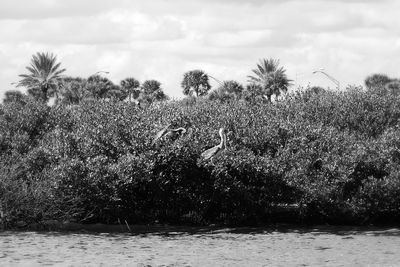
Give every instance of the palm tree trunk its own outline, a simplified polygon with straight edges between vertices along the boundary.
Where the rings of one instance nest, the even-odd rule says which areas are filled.
[[[42,94],[41,97],[43,101],[44,102],[46,103],[48,99],[47,100],[48,87],[49,86],[46,85],[42,86],[41,91]]]
[[[58,104],[59,102],[59,95],[58,90],[55,92],[56,98],[55,104]]]

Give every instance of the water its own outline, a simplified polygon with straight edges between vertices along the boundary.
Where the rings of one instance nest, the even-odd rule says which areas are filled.
[[[119,233],[115,234],[105,233],[9,232],[0,232],[0,266],[43,266],[47,265],[68,266],[250,266],[400,266],[400,229],[342,228],[286,229],[245,229],[228,229],[156,233],[139,234],[135,235]]]

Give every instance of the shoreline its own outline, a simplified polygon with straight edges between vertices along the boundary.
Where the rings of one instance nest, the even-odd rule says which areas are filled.
[[[290,229],[300,229],[304,230],[317,229],[327,230],[338,229],[341,231],[344,229],[377,229],[396,228],[400,229],[400,221],[394,218],[372,222],[356,220],[349,218],[340,218],[343,220],[332,220],[328,221],[309,217],[302,217],[299,205],[283,205],[275,207],[275,211],[270,213],[270,219],[266,221],[261,221],[253,223],[242,223],[237,224],[226,222],[212,222],[200,224],[187,223],[183,222],[179,223],[158,222],[156,221],[147,223],[135,224],[129,224],[125,221],[119,221],[115,223],[108,224],[104,223],[82,223],[52,219],[31,223],[22,220],[15,222],[7,227],[2,222],[0,217],[0,233],[6,231],[10,231],[67,232],[98,233],[126,233],[135,234],[162,233],[167,234],[172,232],[191,233],[215,233],[220,231],[249,232],[263,232],[273,230],[286,231]]]
[[[104,233],[130,234],[134,235],[143,234],[163,234],[167,235],[172,234],[202,234],[235,233],[252,234],[274,232],[286,232],[295,231],[300,233],[305,232],[335,233],[344,235],[356,232],[372,232],[375,234],[385,233],[394,231],[400,236],[400,224],[372,225],[345,225],[286,223],[275,223],[251,226],[242,225],[238,226],[218,224],[202,225],[204,226],[184,225],[154,224],[131,224],[127,225],[121,224],[104,224],[100,223],[90,224],[85,224],[69,222],[62,222],[54,220],[48,220],[41,223],[37,223],[22,225],[7,229],[0,229],[0,232],[23,232],[27,231],[44,232],[53,232],[66,233],[70,232],[81,233],[91,233],[95,234]]]

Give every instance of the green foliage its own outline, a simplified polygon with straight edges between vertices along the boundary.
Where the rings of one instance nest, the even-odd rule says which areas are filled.
[[[36,145],[46,132],[49,127],[47,120],[50,108],[44,104],[27,98],[27,103],[14,102],[5,104],[2,109],[2,113],[0,116],[0,145],[3,149],[0,150],[0,154],[3,160],[8,160],[9,158],[5,155],[12,155],[25,154]]]
[[[3,104],[11,103],[14,102],[25,103],[25,100],[27,96],[22,93],[22,92],[15,90],[9,90],[11,91],[6,91],[5,94],[3,101]]]
[[[241,98],[243,90],[244,90],[243,86],[239,83],[235,81],[231,80],[232,81],[224,81],[220,87],[219,87],[215,90],[210,92],[208,96],[209,100],[218,100],[222,102],[228,101],[233,99],[237,100]]]
[[[254,104],[255,103],[259,103],[271,101],[270,100],[264,93],[265,93],[263,87],[257,84],[252,83],[247,85],[245,90],[243,92],[242,97],[246,102]]]
[[[140,93],[140,88],[139,90],[140,85],[139,81],[134,78],[130,77],[131,78],[127,78],[121,81],[120,84],[123,89],[127,94],[129,98],[130,103],[132,99],[136,99],[139,97]]]
[[[125,102],[83,99],[78,105],[49,107],[43,103],[31,100],[24,103],[14,102],[3,105],[0,117],[0,202],[5,210],[5,220],[9,226],[20,220],[34,222],[48,218],[86,222],[100,222],[113,223],[126,220],[130,223],[164,222],[201,224],[214,222],[231,224],[280,221],[276,211],[290,205],[298,206],[301,213],[290,219],[335,223],[358,223],[381,222],[383,218],[398,222],[400,218],[400,194],[399,166],[400,160],[399,99],[388,94],[380,95],[353,86],[342,92],[311,88],[291,94],[285,100],[269,106],[250,96],[251,103],[245,100],[221,102],[198,98],[165,102],[143,109]],[[227,148],[210,160],[202,160],[199,154],[221,142],[217,131],[221,126],[227,129]],[[183,127],[188,131],[177,138],[164,138],[153,145],[153,136],[168,123],[172,128]]]
[[[395,96],[397,96],[396,97],[400,95],[400,80],[392,80],[392,81],[386,84],[385,85],[386,92],[390,95]]]
[[[201,70],[193,70],[185,73],[184,76],[182,83],[181,81],[181,86],[183,89],[183,94],[186,95],[193,95],[193,92],[196,96],[197,97],[206,95],[211,88],[211,87],[208,81],[208,76]]]
[[[87,97],[88,93],[86,89],[87,80],[82,78],[76,77],[64,77],[62,80],[61,94],[59,102],[62,104],[71,105],[79,104],[85,97]]]
[[[150,104],[156,101],[163,101],[168,99],[168,98],[163,91],[161,87],[161,83],[156,80],[147,80],[142,84],[141,89],[141,101],[144,101]]]
[[[142,90],[144,94],[148,95],[152,94],[158,90],[162,89],[161,88],[161,83],[155,80],[146,80],[142,85]]]
[[[363,135],[367,137],[378,137],[384,130],[397,124],[400,117],[399,108],[399,102],[397,98],[394,98],[390,95],[378,95],[374,93],[364,92],[361,87],[348,87],[346,91],[342,92],[322,91],[319,93],[311,93],[309,90],[291,95],[280,105],[285,107],[288,116],[292,116],[301,117],[310,121],[314,120],[332,126],[341,130],[346,130],[358,135]],[[294,114],[297,110],[298,114]]]
[[[88,78],[86,84],[85,89],[87,92],[87,98],[92,98],[97,99],[104,98],[108,98],[116,100],[121,100],[125,99],[128,95],[126,91],[122,90],[118,85],[112,84],[114,83],[110,80],[106,78],[99,75],[93,75]]]
[[[383,74],[374,74],[370,76],[368,76],[365,80],[365,84],[367,88],[367,90],[376,90],[383,89],[386,84],[390,82],[391,82],[391,80],[387,75]]]
[[[392,97],[398,97],[400,93],[400,80],[391,78],[386,75],[382,74],[374,74],[372,75],[367,77],[365,81],[366,88],[369,93],[374,94],[381,96],[388,95]]]
[[[263,94],[271,101],[271,95],[279,96],[283,92],[287,92],[288,88],[290,84],[291,80],[289,80],[286,74],[286,70],[282,67],[279,67],[279,60],[275,60],[271,58],[267,59],[260,60],[260,64],[257,64],[257,68],[252,70],[255,76],[249,75],[248,77],[250,83],[255,84],[259,86],[263,89]]]
[[[0,208],[2,212],[0,219],[0,227],[13,227],[19,223],[23,225],[26,225],[30,223],[36,223],[45,220],[50,220],[56,218],[62,218],[64,214],[58,207],[59,200],[53,195],[54,189],[53,184],[53,180],[48,179],[44,180],[32,180],[28,181],[21,179],[15,179],[10,171],[3,166],[1,166],[0,171]]]
[[[127,97],[137,99],[139,92],[136,88],[139,86],[139,82],[132,78],[128,78],[122,81],[121,82],[121,86],[116,85],[110,80],[99,75],[94,75],[86,79],[78,77],[64,77],[62,80],[62,84],[61,97],[57,103],[58,104],[75,105],[86,99],[109,99],[115,101],[121,101],[126,99]]]
[[[60,85],[60,75],[67,69],[60,69],[61,63],[56,63],[56,58],[53,54],[45,53],[38,53],[32,56],[31,65],[26,67],[30,74],[23,74],[19,75],[22,79],[19,81],[18,86],[22,86],[28,88],[28,93],[37,99],[41,99],[42,101],[47,102],[49,98],[54,95],[58,96],[58,92]]]

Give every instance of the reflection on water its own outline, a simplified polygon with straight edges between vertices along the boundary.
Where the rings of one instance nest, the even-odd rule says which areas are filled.
[[[309,229],[271,229],[249,228],[208,230],[171,232],[132,235],[128,234],[86,233],[63,233],[49,232],[45,233],[29,232],[0,232],[0,266],[36,266],[51,265],[74,266],[234,266],[400,266],[400,229],[329,228]]]

